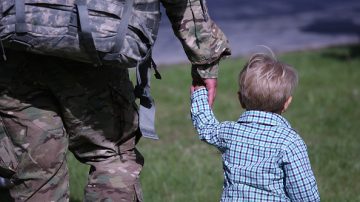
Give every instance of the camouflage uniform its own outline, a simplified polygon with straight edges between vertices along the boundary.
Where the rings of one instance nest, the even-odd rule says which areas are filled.
[[[142,155],[134,148],[141,135],[138,128],[138,116],[132,84],[129,78],[128,69],[108,66],[97,68],[87,64],[53,57],[37,55],[6,50],[8,61],[1,64],[0,69],[0,148],[1,156],[7,155],[8,148],[4,148],[3,140],[9,138],[13,148],[14,159],[10,166],[14,169],[15,173],[11,178],[15,185],[9,189],[0,189],[0,198],[4,200],[26,201],[65,201],[69,200],[68,179],[68,174],[66,162],[66,153],[68,148],[76,156],[78,160],[91,166],[87,185],[85,189],[85,201],[142,201],[139,177],[144,161]],[[212,22],[207,13],[205,1],[193,0],[161,0],[162,3],[173,26],[174,32],[181,42],[187,55],[193,66],[193,75],[198,75],[204,78],[217,78],[218,61],[223,56],[229,54],[229,48],[226,38],[219,28]],[[143,0],[146,3],[154,0]]]

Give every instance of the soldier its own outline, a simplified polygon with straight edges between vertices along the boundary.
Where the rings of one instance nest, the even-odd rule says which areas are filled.
[[[85,201],[143,201],[142,196],[139,177],[144,161],[142,155],[136,150],[135,146],[141,135],[139,128],[139,121],[133,86],[129,78],[128,69],[115,67],[110,65],[95,69],[92,65],[65,59],[5,49],[7,60],[0,65],[0,137],[1,145],[0,152],[1,158],[7,156],[14,172],[9,175],[0,174],[2,178],[7,180],[4,184],[6,188],[0,189],[0,199],[7,201],[69,201],[69,187],[66,154],[68,148],[80,162],[90,165],[90,170],[84,198]],[[224,34],[210,18],[207,12],[207,8],[204,0],[137,0],[134,2],[143,5],[162,3],[171,22],[174,32],[181,42],[186,53],[192,65],[192,75],[194,83],[201,83],[207,87],[209,94],[209,102],[213,103],[216,91],[216,82],[219,60],[230,53],[228,42]]]

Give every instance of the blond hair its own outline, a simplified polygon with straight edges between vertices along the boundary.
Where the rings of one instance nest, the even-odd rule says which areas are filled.
[[[289,65],[279,62],[274,58],[262,53],[257,53],[251,57],[242,70],[239,75],[239,96],[241,104],[247,110],[258,110],[279,113],[281,112],[287,99],[291,96],[298,82],[298,76],[296,70]]]

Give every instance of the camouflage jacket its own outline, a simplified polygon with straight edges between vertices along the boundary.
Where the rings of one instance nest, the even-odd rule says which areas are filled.
[[[218,61],[224,56],[231,54],[227,38],[217,25],[212,21],[209,15],[205,0],[160,0],[163,6],[165,7],[167,16],[172,24],[173,30],[175,34],[181,42],[187,56],[193,67],[192,72],[196,71],[203,78],[216,78],[218,73]],[[145,0],[149,2],[153,0]]]

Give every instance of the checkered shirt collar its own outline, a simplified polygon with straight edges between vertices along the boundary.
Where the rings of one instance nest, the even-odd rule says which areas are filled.
[[[278,126],[287,127],[291,127],[290,124],[285,118],[278,114],[270,112],[260,111],[252,110],[248,110],[250,111],[245,111],[240,117],[238,120],[238,123],[256,123],[265,125]]]

